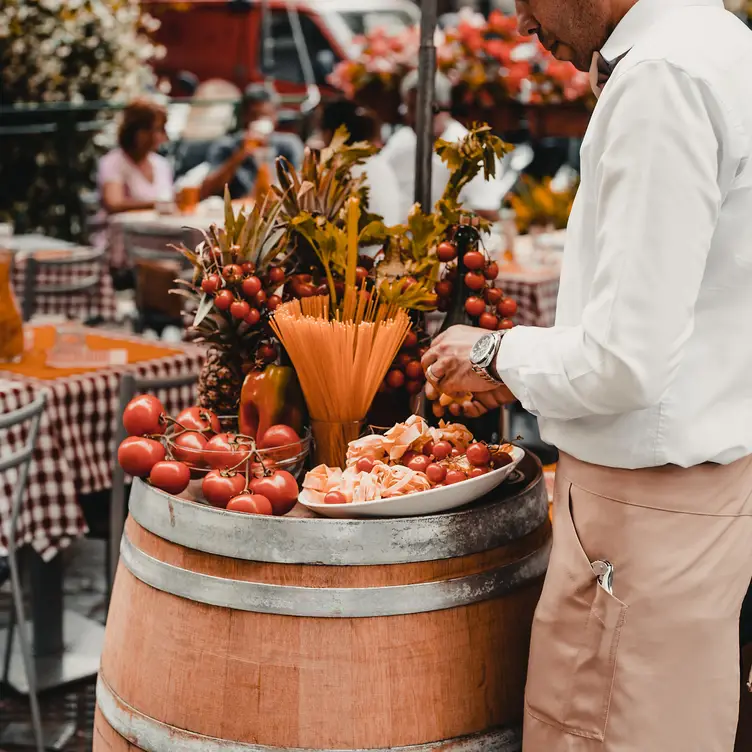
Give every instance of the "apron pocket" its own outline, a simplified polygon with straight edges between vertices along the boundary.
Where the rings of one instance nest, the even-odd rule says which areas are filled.
[[[571,508],[571,484],[563,479],[557,486],[554,526],[554,542],[546,580],[533,624],[529,670],[526,692],[526,709],[532,716],[572,734],[603,741],[605,734],[616,666],[617,649],[627,606],[599,585],[575,528]]]

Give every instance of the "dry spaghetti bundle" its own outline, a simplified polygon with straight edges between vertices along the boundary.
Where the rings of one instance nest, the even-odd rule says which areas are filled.
[[[279,307],[273,316],[272,327],[293,363],[307,402],[317,447],[316,455],[319,463],[343,467],[348,443],[358,437],[361,425],[379,387],[410,328],[410,320],[405,310],[379,303],[376,298],[349,285],[337,310],[330,310],[330,297],[322,296],[294,300]]]

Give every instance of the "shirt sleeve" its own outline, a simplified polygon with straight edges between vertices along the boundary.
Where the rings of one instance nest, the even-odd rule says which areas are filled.
[[[121,154],[117,149],[109,152],[101,158],[98,165],[97,178],[97,183],[100,188],[107,184],[113,183],[124,184],[124,162]]]
[[[207,155],[207,161],[211,166],[212,169],[217,169],[230,159],[235,152],[240,147],[235,138],[229,137],[224,137],[215,142],[209,149]]]
[[[497,363],[499,374],[528,411],[545,418],[568,420],[593,415],[613,415],[649,408],[659,403],[682,358],[683,348],[693,331],[695,307],[722,200],[719,178],[721,146],[710,113],[717,111],[705,86],[665,61],[643,61],[614,80],[600,102],[593,144],[601,155],[591,174],[593,205],[582,208],[595,212],[595,271],[579,326],[549,328],[517,327],[509,331],[502,342]]]

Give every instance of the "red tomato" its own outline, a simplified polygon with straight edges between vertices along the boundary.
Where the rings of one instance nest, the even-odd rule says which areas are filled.
[[[295,479],[289,472],[282,470],[277,470],[269,475],[251,480],[250,487],[253,492],[265,496],[271,502],[275,515],[285,515],[296,505],[299,492],[298,484]]]
[[[267,294],[264,290],[260,290],[253,298],[254,305],[260,308],[267,302]]]
[[[484,329],[493,331],[497,329],[499,321],[496,315],[492,313],[488,312],[483,312],[480,316],[478,322],[479,326]]]
[[[419,361],[413,360],[406,365],[405,370],[405,374],[408,379],[417,380],[421,381],[424,377],[423,369]]]
[[[440,441],[435,443],[432,449],[432,455],[435,459],[440,460],[445,459],[450,456],[452,450],[452,446],[449,442],[445,441]]]
[[[147,477],[154,466],[165,459],[166,454],[164,446],[159,442],[152,439],[140,437],[128,437],[118,447],[118,461],[125,473],[138,477]]]
[[[407,350],[411,350],[415,348],[418,344],[418,338],[417,334],[413,331],[409,331],[406,336],[404,340],[402,345],[402,349]]]
[[[397,389],[403,386],[405,382],[405,378],[404,374],[400,371],[395,369],[391,369],[388,373],[386,377],[386,382],[388,386],[394,389]]]
[[[358,266],[355,271],[356,281],[358,285],[359,285],[367,279],[368,275],[368,270],[362,266]]]
[[[226,507],[227,511],[270,516],[273,514],[273,509],[270,501],[265,497],[258,494],[243,493],[234,497],[228,502]]]
[[[475,467],[470,471],[469,478],[473,478],[480,477],[488,473],[490,469],[487,467]]]
[[[446,485],[451,485],[466,480],[467,478],[466,474],[460,470],[453,469],[447,471],[446,477],[444,481]]]
[[[284,281],[286,276],[284,270],[280,267],[272,267],[269,271],[268,275],[271,282],[275,284],[280,284]]]
[[[447,279],[438,281],[435,287],[435,291],[439,298],[445,299],[450,298],[453,290],[453,285],[451,281]]]
[[[152,485],[170,494],[176,495],[182,493],[187,487],[190,480],[190,470],[186,464],[178,461],[160,461],[155,464],[151,470],[149,480]]]
[[[224,472],[217,470],[211,470],[204,478],[202,485],[202,492],[205,499],[213,506],[219,508],[225,508],[230,500],[234,497],[242,493],[245,488],[246,483],[244,475],[233,472]]]
[[[212,437],[207,443],[203,453],[203,459],[209,466],[215,469],[237,469],[240,464],[249,458],[250,452],[248,444],[238,442],[234,434],[226,433],[221,433]]]
[[[434,446],[434,442],[430,439],[425,445],[423,448],[423,454],[430,457],[432,456],[432,451]]]
[[[437,256],[441,262],[449,262],[455,259],[457,255],[457,249],[455,244],[448,241],[444,241],[437,246]]]
[[[242,285],[242,290],[244,295],[249,298],[253,297],[261,290],[262,286],[260,279],[255,276],[250,276],[243,280]]]
[[[501,317],[508,318],[516,314],[518,306],[515,300],[509,297],[506,297],[501,300],[497,306],[497,311]]]
[[[494,306],[498,304],[501,300],[503,296],[502,292],[499,288],[491,287],[487,287],[484,291],[484,297],[488,304]]]
[[[227,264],[222,270],[222,276],[225,280],[230,281],[234,281],[238,279],[242,274],[242,269],[239,265],[235,264]]]
[[[434,463],[430,463],[426,468],[425,472],[430,482],[435,485],[443,483],[446,477],[447,472],[444,466]]]
[[[144,436],[150,434],[160,435],[164,433],[167,425],[165,411],[163,405],[155,396],[144,394],[133,398],[124,409],[123,416],[123,425],[129,436]]]
[[[424,380],[423,379],[419,380],[407,380],[405,383],[405,389],[409,395],[416,395],[420,393],[423,388]]]
[[[202,291],[208,293],[215,293],[219,288],[221,283],[221,279],[219,275],[215,274],[211,274],[202,280],[201,287]]]
[[[216,308],[222,311],[227,311],[235,300],[233,293],[227,289],[223,289],[217,293],[214,299],[214,304]]]
[[[492,281],[498,278],[499,272],[499,268],[497,262],[490,262],[484,271],[484,277],[488,280]]]
[[[243,272],[242,273],[251,275],[255,273],[255,264],[249,261],[242,263],[241,267]]]
[[[474,291],[481,291],[485,286],[485,279],[482,274],[474,271],[465,273],[464,281],[467,288]]]
[[[402,286],[402,290],[403,292],[407,290],[411,287],[417,284],[417,280],[413,276],[408,276],[403,279]]]
[[[269,455],[274,459],[278,461],[282,459],[295,457],[302,452],[302,446],[300,442],[300,438],[294,429],[286,425],[278,424],[269,427],[257,443],[258,448],[262,450],[279,449]]]
[[[431,463],[431,459],[423,454],[414,456],[407,465],[408,468],[416,472],[425,472],[427,468]]]
[[[186,431],[176,436],[173,441],[172,453],[175,459],[180,462],[184,462],[194,467],[203,465],[203,452],[206,447],[207,441],[206,437],[201,433],[194,431]]]
[[[468,314],[475,317],[480,316],[485,310],[485,303],[482,298],[475,296],[469,296],[465,302],[465,309]]]
[[[491,454],[487,446],[482,443],[474,443],[469,445],[466,451],[466,455],[469,462],[476,467],[480,467],[489,466],[491,459]]]
[[[400,464],[404,466],[408,466],[411,461],[419,454],[412,450],[407,450],[402,456],[400,460]]]
[[[369,473],[373,469],[375,462],[371,459],[366,457],[362,457],[357,461],[356,466],[356,470],[359,472],[364,472]]]
[[[478,271],[484,268],[486,261],[482,253],[478,251],[468,251],[463,258],[463,262],[468,269]]]
[[[272,295],[268,297],[267,306],[270,311],[274,311],[281,304],[282,300],[280,296],[276,295]]]
[[[245,301],[236,300],[231,304],[230,308],[230,312],[233,317],[239,319],[245,319],[249,314],[251,309],[249,304]]]
[[[257,353],[258,357],[265,362],[270,363],[275,360],[277,356],[277,352],[276,347],[272,344],[263,344],[258,348]]]
[[[345,496],[341,492],[337,491],[330,491],[324,498],[324,503],[329,504],[346,504],[347,500]]]
[[[261,315],[257,308],[250,308],[249,312],[244,319],[245,323],[251,325],[249,326],[254,326],[260,321]]]
[[[506,330],[510,329],[514,327],[514,322],[507,318],[505,318],[500,321],[498,326],[499,330]]]
[[[188,430],[192,430],[206,433],[210,432],[217,433],[221,432],[221,427],[219,419],[212,411],[196,406],[184,410],[180,412],[175,420],[179,427]]]

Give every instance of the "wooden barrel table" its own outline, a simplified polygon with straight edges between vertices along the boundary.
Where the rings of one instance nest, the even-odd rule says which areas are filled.
[[[447,514],[405,519],[340,520],[243,516],[166,495],[139,481],[134,484],[109,616],[97,692],[94,752],[257,752],[330,750],[513,752],[520,749],[520,723],[531,625],[549,555],[551,534],[545,485],[538,460],[527,454],[514,479],[477,504]]]

